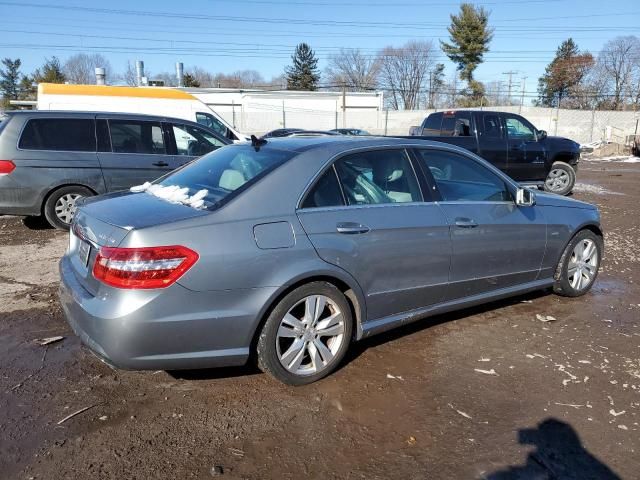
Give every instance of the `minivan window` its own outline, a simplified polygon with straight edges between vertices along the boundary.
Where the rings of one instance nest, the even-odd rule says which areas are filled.
[[[320,207],[343,206],[344,202],[337,177],[334,168],[329,168],[320,178],[306,196],[301,208],[315,208]]]
[[[206,209],[214,209],[232,197],[234,193],[239,193],[276,168],[295,156],[297,152],[279,150],[270,148],[261,148],[257,150],[250,145],[238,144],[219,149],[204,156],[160,180],[159,184],[163,186],[178,186],[182,188],[188,188],[188,194],[193,195],[202,190],[206,190],[205,205]]]
[[[103,119],[96,119],[96,124],[97,152],[111,152],[111,143],[109,133],[109,129],[107,124],[107,120]]]
[[[109,126],[113,151],[119,153],[156,154],[166,154],[166,150],[161,123],[157,122],[121,120],[109,120]]]
[[[201,156],[210,152],[220,147],[226,145],[211,134],[203,129],[189,125],[175,124],[172,127],[176,144],[176,152],[178,155],[193,156]]]
[[[335,165],[348,205],[397,203],[416,202],[422,200],[418,183],[405,150],[375,150],[346,156],[336,161]]]
[[[24,128],[18,145],[20,149],[65,151],[96,151],[95,123],[93,119],[49,118],[44,119],[29,119]]]
[[[219,120],[210,114],[201,112],[196,112],[196,121],[201,124],[207,127],[212,129],[216,132],[225,137],[227,137],[228,131],[227,127]]]
[[[512,199],[504,181],[496,174],[476,161],[459,154],[443,150],[419,150],[418,153],[425,166],[431,174],[444,201],[511,201]]]

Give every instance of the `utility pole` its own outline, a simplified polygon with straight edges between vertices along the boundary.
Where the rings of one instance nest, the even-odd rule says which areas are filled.
[[[342,94],[342,128],[346,128],[346,85],[347,84],[343,83]]]
[[[429,73],[429,101],[427,107],[427,109],[431,109],[433,105],[432,83],[433,77],[433,70],[430,70]]]
[[[512,76],[517,73],[519,73],[516,71],[510,71],[506,72],[503,72],[503,75],[508,75],[508,104],[511,105],[511,98],[512,84],[513,86],[512,80]]]
[[[520,113],[521,115],[524,102],[525,91],[526,83],[527,76],[523,76],[525,77],[522,77],[522,90],[520,106],[519,111],[519,115]]]

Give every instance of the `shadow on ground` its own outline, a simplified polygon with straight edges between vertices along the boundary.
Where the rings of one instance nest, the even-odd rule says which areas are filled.
[[[510,466],[505,469],[483,476],[487,480],[605,480],[622,480],[609,467],[584,448],[577,433],[569,424],[553,418],[542,421],[535,429],[522,429],[518,431],[518,440],[521,445],[533,445],[536,449],[530,453],[524,465]]]

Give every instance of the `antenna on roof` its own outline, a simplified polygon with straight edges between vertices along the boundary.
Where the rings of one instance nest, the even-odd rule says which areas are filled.
[[[266,144],[267,144],[267,140],[263,138],[257,138],[255,135],[251,135],[251,143],[253,147],[257,149],[262,146]]]

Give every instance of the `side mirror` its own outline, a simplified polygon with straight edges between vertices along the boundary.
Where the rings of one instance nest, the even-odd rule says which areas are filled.
[[[547,136],[547,132],[544,130],[538,130],[538,140],[544,140]]]
[[[526,188],[518,188],[516,195],[516,205],[526,207],[534,206],[536,202],[534,192]]]

